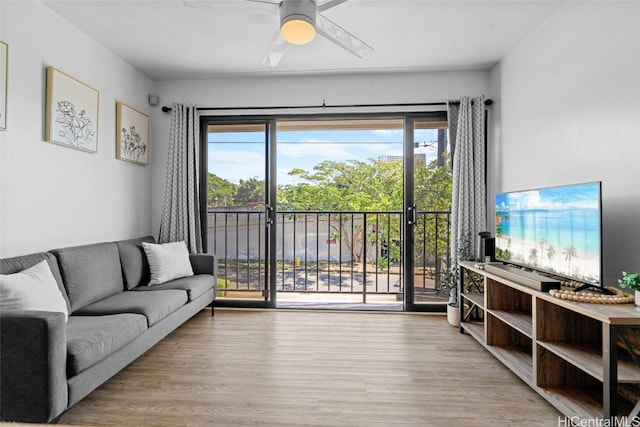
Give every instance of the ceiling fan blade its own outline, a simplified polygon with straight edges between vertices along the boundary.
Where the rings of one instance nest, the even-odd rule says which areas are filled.
[[[243,0],[246,1],[256,3],[262,3],[264,4],[279,5],[281,1],[282,0]]]
[[[185,7],[199,9],[213,9],[213,5],[216,0],[182,0]],[[271,6],[278,6],[282,0],[245,0],[243,1],[255,3],[267,4]]]
[[[316,31],[323,36],[334,43],[358,57],[362,58],[371,53],[374,49],[363,41],[359,39],[318,12],[316,22]]]
[[[262,64],[267,65],[273,67],[277,66],[281,60],[289,45],[282,37],[279,30],[278,30],[263,60]]]
[[[322,1],[318,1],[317,4],[317,8],[318,12],[322,12],[331,8],[339,5],[349,0],[324,0]]]

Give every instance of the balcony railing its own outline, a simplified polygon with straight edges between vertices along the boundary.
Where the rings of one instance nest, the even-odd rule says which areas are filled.
[[[276,292],[319,293],[403,294],[403,240],[403,214],[399,212],[334,212],[286,211],[277,213],[276,278]],[[266,213],[250,210],[211,210],[208,215],[208,244],[210,252],[215,253],[219,262],[219,297],[254,297],[263,295],[267,288],[265,231]],[[441,270],[449,264],[450,212],[430,211],[418,211],[414,231],[414,291],[417,296],[437,298],[438,279]]]

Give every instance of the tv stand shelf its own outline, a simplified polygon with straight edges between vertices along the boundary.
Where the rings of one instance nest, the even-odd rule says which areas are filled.
[[[640,369],[624,347],[619,346],[619,331],[624,328],[640,328],[640,312],[631,304],[611,305],[580,303],[558,299],[547,293],[530,288],[507,277],[477,268],[474,262],[460,261],[460,293],[462,300],[460,318],[460,332],[469,334],[514,373],[567,417],[590,420],[603,419],[626,415],[636,402],[629,402],[620,396],[619,384],[640,384]],[[484,280],[484,293],[464,293],[465,283],[471,271]]]

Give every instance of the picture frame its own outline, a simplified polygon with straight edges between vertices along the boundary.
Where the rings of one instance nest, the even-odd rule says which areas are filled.
[[[138,164],[145,165],[149,164],[149,152],[150,148],[149,129],[149,116],[134,108],[122,102],[116,102],[116,158]]]
[[[91,153],[97,153],[99,114],[99,91],[91,86],[51,66],[47,70],[46,115],[45,138],[48,142]]]
[[[9,49],[8,44],[0,40],[0,130],[7,130],[7,109],[8,95],[7,97],[8,89],[8,53]]]

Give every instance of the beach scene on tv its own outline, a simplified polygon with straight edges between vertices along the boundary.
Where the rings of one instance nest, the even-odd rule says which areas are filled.
[[[601,241],[600,220],[600,183],[592,183],[506,193],[496,195],[496,255],[498,259],[573,278],[583,282],[600,285]]]

